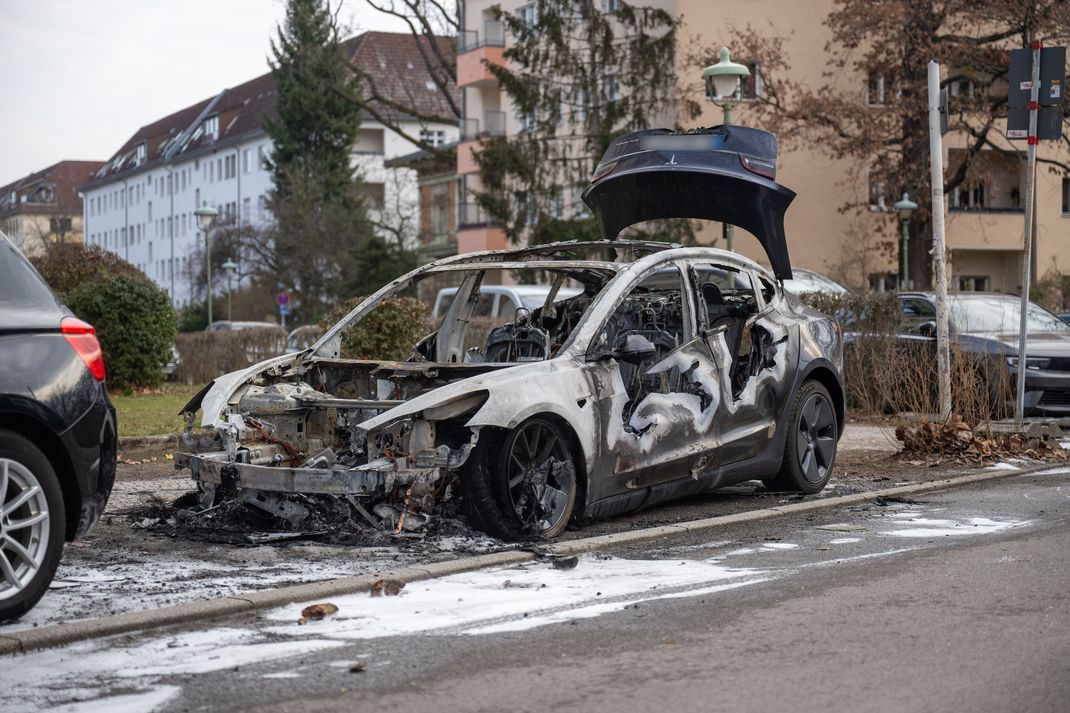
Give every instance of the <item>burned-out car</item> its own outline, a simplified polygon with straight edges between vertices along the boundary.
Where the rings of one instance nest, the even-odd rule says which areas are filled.
[[[200,485],[200,507],[209,508],[222,497],[236,498],[295,523],[305,517],[309,495],[341,496],[356,504],[363,519],[398,529],[421,523],[445,501],[459,498],[470,524],[505,539],[559,535],[569,522],[631,510],[664,500],[757,478],[776,489],[813,493],[824,487],[831,474],[844,421],[841,340],[837,322],[800,304],[779,282],[791,276],[782,219],[794,193],[773,181],[777,141],[768,133],[741,127],[717,127],[699,132],[646,131],[622,137],[609,149],[584,197],[610,239],[637,222],[674,217],[727,220],[750,231],[767,250],[771,271],[740,255],[710,248],[608,239],[458,255],[427,264],[377,291],[303,352],[278,357],[216,380],[186,406],[187,423],[199,407],[206,432],[187,429],[185,449],[174,458]],[[360,360],[343,355],[344,334],[387,300],[425,278],[440,284],[452,277],[458,293],[435,331],[418,342],[404,361]],[[549,282],[551,289],[537,309],[518,308],[506,322],[478,330],[473,314],[481,285],[502,279]]]

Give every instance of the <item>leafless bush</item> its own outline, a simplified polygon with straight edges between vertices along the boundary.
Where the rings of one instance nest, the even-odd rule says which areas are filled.
[[[810,295],[805,298],[810,305],[839,319],[845,340],[844,369],[848,407],[862,416],[896,415],[900,420],[913,421],[919,417],[939,413],[936,341],[923,337],[905,338],[899,334],[899,302],[893,294],[864,293],[846,296]],[[964,352],[953,343],[951,347],[951,370],[952,412],[972,426],[1007,415],[1004,403],[1010,398],[1011,380],[1002,356],[997,355],[986,364],[975,354]]]
[[[209,331],[179,334],[176,340],[176,347],[179,354],[179,361],[176,371],[176,380],[187,383],[205,383],[225,373],[237,370],[282,353],[285,348],[286,333],[280,329],[263,328],[228,331]]]

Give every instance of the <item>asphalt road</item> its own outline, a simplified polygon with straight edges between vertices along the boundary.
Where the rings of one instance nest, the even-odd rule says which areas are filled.
[[[562,570],[545,563],[413,584],[397,597],[343,596],[336,616],[298,626],[299,605],[255,619],[213,623],[200,630],[175,630],[87,643],[12,659],[0,671],[0,709],[15,711],[74,704],[70,710],[249,711],[631,711],[670,710],[915,711],[1068,711],[1070,698],[1070,468],[1055,474],[1019,476],[924,497],[922,502],[842,508],[745,526],[701,537],[693,536],[582,558],[574,569]]]

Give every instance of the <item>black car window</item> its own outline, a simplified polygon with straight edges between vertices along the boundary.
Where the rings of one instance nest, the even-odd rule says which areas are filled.
[[[931,303],[926,300],[914,298],[906,298],[901,301],[900,316],[901,316],[899,330],[901,334],[922,336],[921,326],[927,323],[934,322],[936,318],[935,309]]]
[[[6,310],[31,309],[59,309],[60,305],[47,285],[25,257],[7,240],[0,236],[0,304]]]

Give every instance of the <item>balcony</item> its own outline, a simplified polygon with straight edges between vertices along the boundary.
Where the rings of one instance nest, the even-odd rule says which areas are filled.
[[[481,125],[479,118],[467,118],[462,121],[461,128],[461,140],[458,146],[457,155],[457,171],[459,175],[467,175],[480,172],[475,156],[485,138],[495,136],[504,136],[506,121],[504,112],[498,111],[486,111]]]
[[[485,20],[482,38],[477,31],[462,31],[459,37],[457,63],[457,87],[496,83],[496,79],[489,69],[489,65],[504,65],[504,29],[499,21]]]
[[[508,247],[508,241],[504,230],[476,203],[464,203],[459,206],[459,225],[457,237],[457,254],[491,250],[500,250]]]

